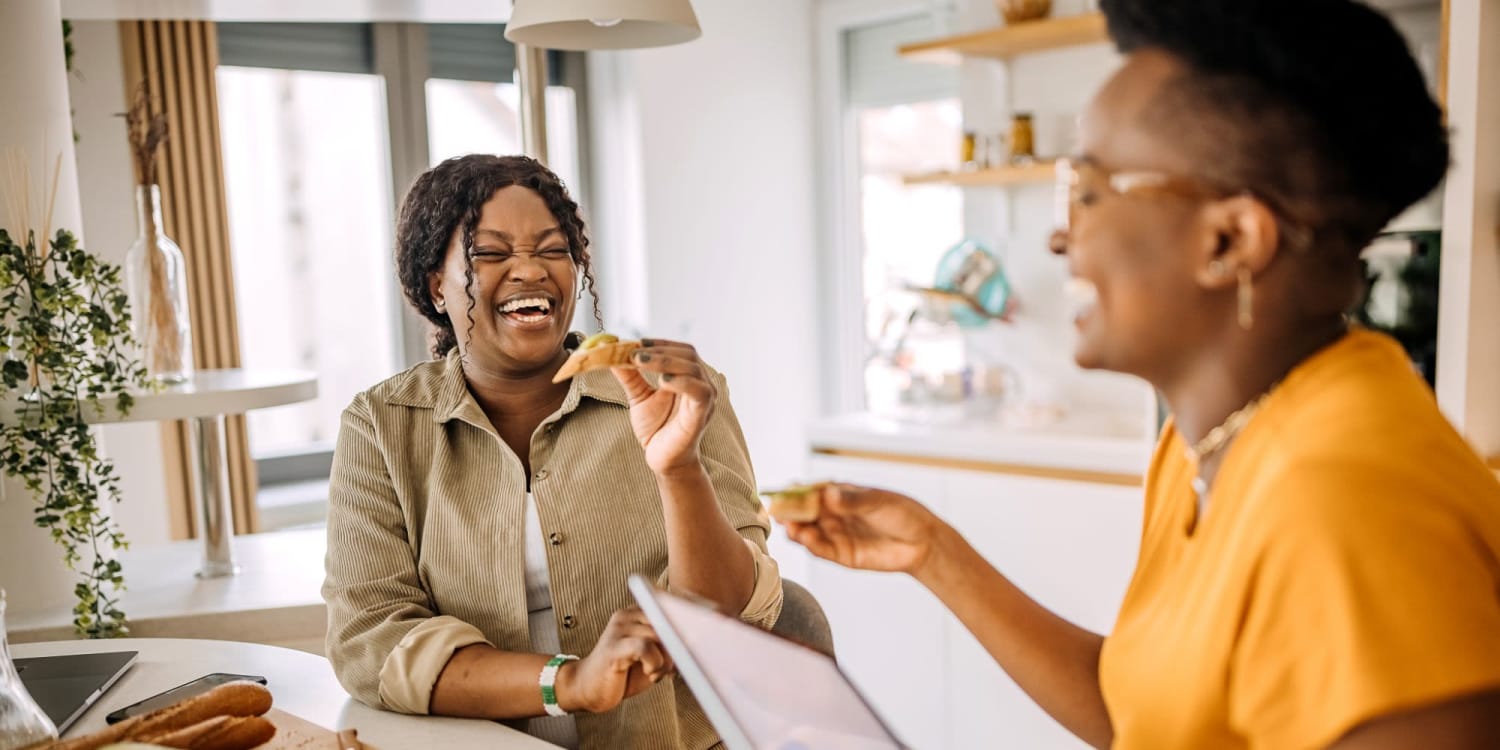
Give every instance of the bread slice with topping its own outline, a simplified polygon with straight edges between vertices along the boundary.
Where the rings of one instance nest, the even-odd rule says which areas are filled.
[[[596,369],[630,364],[631,358],[635,351],[641,348],[641,343],[637,341],[622,341],[616,336],[606,333],[597,333],[587,338],[568,358],[553,378],[553,383],[560,383],[581,373]]]

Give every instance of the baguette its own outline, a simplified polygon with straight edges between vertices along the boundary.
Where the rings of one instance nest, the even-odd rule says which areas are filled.
[[[217,716],[183,728],[148,734],[135,735],[132,739],[142,742],[174,748],[190,748],[196,740],[215,731],[226,723],[237,718],[229,716]]]
[[[98,732],[45,746],[47,750],[97,750],[106,745],[185,728],[217,716],[258,716],[270,710],[272,703],[271,692],[264,686],[250,681],[235,681],[218,686],[207,692],[147,714],[122,721]]]
[[[194,744],[190,750],[248,750],[269,742],[277,732],[276,726],[264,717],[239,717],[223,727],[215,734],[205,738],[198,744]]]
[[[218,716],[194,725],[167,733],[142,736],[137,738],[141,741],[182,750],[249,750],[267,742],[276,734],[276,727],[267,720],[258,716]]]

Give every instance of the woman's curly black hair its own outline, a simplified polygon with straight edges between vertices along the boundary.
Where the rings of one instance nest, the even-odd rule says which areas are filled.
[[[432,351],[434,357],[441,358],[456,346],[457,336],[447,316],[437,310],[430,295],[429,278],[442,267],[455,228],[460,230],[465,263],[466,288],[473,284],[473,266],[468,252],[483,205],[502,188],[519,185],[538,192],[559,224],[583,279],[583,288],[594,295],[594,319],[603,327],[586,229],[577,205],[558,176],[539,162],[529,157],[471,154],[446,160],[422,174],[413,184],[402,205],[397,227],[395,257],[398,276],[408,302],[436,328]],[[468,311],[471,315],[476,303],[470,290]]]

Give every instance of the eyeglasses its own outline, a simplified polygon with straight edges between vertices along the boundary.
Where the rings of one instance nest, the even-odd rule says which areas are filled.
[[[1246,190],[1227,190],[1198,179],[1153,171],[1133,170],[1111,171],[1087,160],[1059,159],[1056,164],[1056,193],[1054,211],[1057,230],[1051,244],[1054,252],[1060,252],[1059,243],[1066,242],[1066,233],[1075,227],[1080,209],[1091,205],[1101,196],[1166,196],[1194,200],[1217,200],[1239,193],[1250,195],[1268,207],[1278,217],[1278,225],[1284,236],[1300,242],[1308,241],[1309,232],[1272,201]]]
[[[1079,209],[1092,204],[1102,195],[1163,195],[1197,200],[1227,197],[1230,193],[1195,179],[1151,171],[1112,171],[1086,160],[1059,159],[1056,164],[1056,194],[1055,217],[1058,229],[1067,230],[1074,226]]]

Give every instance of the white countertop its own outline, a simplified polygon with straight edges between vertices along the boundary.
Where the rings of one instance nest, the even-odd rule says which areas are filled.
[[[108,651],[139,651],[136,663],[65,735],[72,738],[104,728],[104,717],[112,711],[204,675],[217,672],[266,676],[276,708],[332,730],[357,728],[361,741],[380,750],[441,747],[447,750],[478,748],[501,750],[543,750],[556,747],[498,723],[482,720],[406,716],[374,709],[351,699],[338,683],[327,659],[299,651],[256,644],[209,640],[132,638],[109,640],[51,642],[15,645],[12,652],[15,658]]]
[[[242,572],[236,576],[200,580],[194,575],[203,554],[201,541],[192,540],[132,548],[120,554],[127,587],[120,602],[129,619],[132,635],[160,637],[206,637],[316,647],[326,626],[326,608],[319,591],[324,577],[325,530],[313,529],[235,536],[236,557]],[[12,643],[73,638],[71,605],[50,611],[28,611],[12,609],[8,614]]]
[[[1144,475],[1155,442],[1145,436],[1145,423],[1134,437],[1118,425],[1092,424],[1079,418],[1036,430],[1009,429],[993,423],[928,424],[861,413],[823,419],[808,425],[810,447],[816,452],[848,451],[912,457],[1116,474]]]

